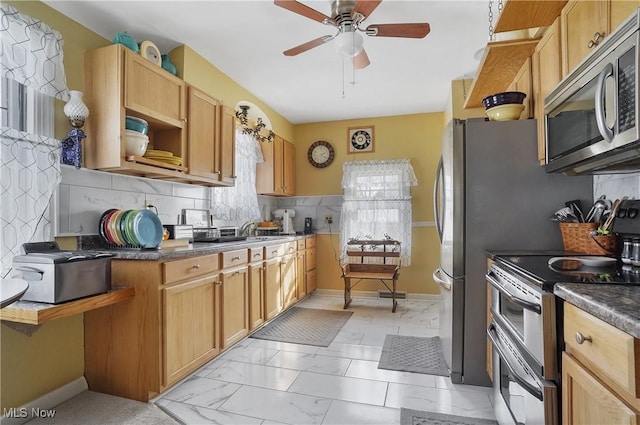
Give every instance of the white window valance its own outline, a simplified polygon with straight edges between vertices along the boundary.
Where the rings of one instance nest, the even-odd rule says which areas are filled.
[[[410,187],[417,185],[417,180],[409,159],[398,160],[360,161],[347,162],[343,163],[343,179],[344,197],[341,215],[341,246],[345,249],[350,238],[363,239],[369,238],[379,240],[389,237],[401,242],[401,259],[403,265],[410,265],[411,259],[411,241],[412,213]]]
[[[63,40],[61,34],[41,21],[20,13],[13,7],[4,3],[0,5],[1,14],[0,36],[2,76],[15,80],[24,85],[56,98],[65,101],[69,98],[63,62]]]

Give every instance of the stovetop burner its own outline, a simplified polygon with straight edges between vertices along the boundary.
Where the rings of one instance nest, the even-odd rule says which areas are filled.
[[[613,265],[596,267],[581,265],[576,265],[576,269],[563,269],[557,266],[549,266],[549,259],[560,255],[537,255],[527,254],[509,255],[496,255],[496,261],[521,274],[541,286],[543,290],[553,290],[554,285],[561,282],[570,283],[605,284],[634,285],[640,285],[640,268],[627,265],[618,260]]]

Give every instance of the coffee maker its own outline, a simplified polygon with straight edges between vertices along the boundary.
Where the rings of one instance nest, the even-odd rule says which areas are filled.
[[[290,209],[278,209],[273,212],[275,218],[281,223],[281,234],[295,234],[292,217],[295,217],[295,211]]]

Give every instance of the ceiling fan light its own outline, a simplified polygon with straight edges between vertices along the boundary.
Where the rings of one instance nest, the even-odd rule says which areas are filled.
[[[363,49],[363,39],[362,35],[356,32],[342,32],[336,36],[334,40],[336,48],[339,53],[348,57],[353,57],[360,53]]]

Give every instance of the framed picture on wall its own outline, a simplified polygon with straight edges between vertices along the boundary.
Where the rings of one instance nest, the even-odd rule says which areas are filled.
[[[348,153],[359,153],[374,152],[374,126],[368,126],[366,127],[352,127],[348,128]]]

